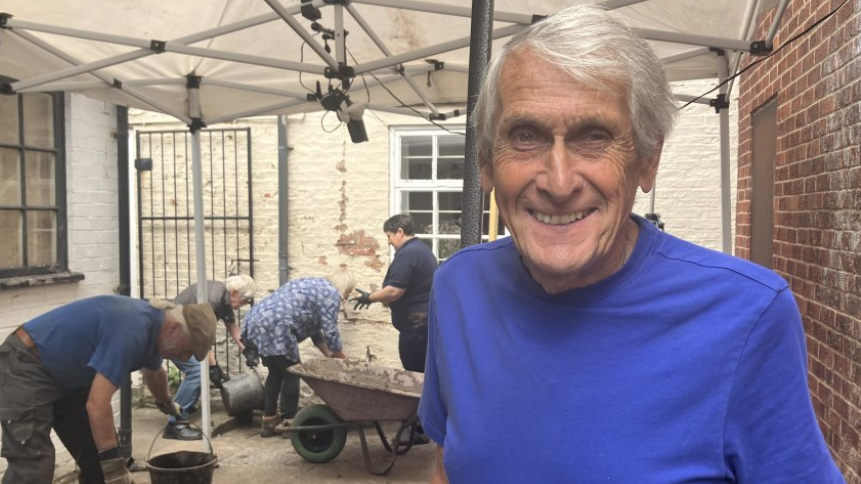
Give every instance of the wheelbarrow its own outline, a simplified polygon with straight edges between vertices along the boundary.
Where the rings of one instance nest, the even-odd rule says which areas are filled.
[[[300,376],[326,404],[303,407],[292,421],[291,426],[283,430],[284,439],[289,437],[296,452],[308,462],[319,463],[329,462],[340,454],[345,445],[348,429],[356,430],[361,442],[366,467],[373,475],[385,475],[391,470],[398,455],[402,455],[412,448],[416,430],[418,406],[423,383],[424,374],[372,364],[363,361],[321,358],[292,366],[287,370]],[[388,454],[388,460],[380,468],[372,464],[364,428],[371,426],[375,428]],[[390,442],[382,426],[384,422],[399,422],[394,440]],[[402,436],[407,438],[406,443],[402,444]]]

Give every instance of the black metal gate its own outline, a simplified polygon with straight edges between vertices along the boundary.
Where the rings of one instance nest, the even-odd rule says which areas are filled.
[[[192,283],[197,282],[192,171],[192,135],[187,131],[138,131],[137,136],[137,187],[139,278],[140,297],[171,299]],[[254,278],[251,159],[251,132],[247,129],[202,130],[200,136],[207,279],[220,281],[231,275],[247,274]],[[219,329],[216,348],[220,363],[229,372],[232,361],[239,370],[239,348],[228,344],[228,337],[222,325]]]

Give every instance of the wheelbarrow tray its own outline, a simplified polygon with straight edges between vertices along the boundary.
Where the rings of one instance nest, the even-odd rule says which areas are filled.
[[[327,358],[319,358],[289,367],[288,371],[300,376],[325,403],[341,418],[346,421],[408,421],[416,415],[423,385],[423,374],[415,372],[373,364],[358,360]]]

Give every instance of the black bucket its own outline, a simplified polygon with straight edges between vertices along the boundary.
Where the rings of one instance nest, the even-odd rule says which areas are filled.
[[[229,416],[236,416],[245,413],[249,413],[255,410],[262,410],[264,405],[264,386],[259,375],[255,369],[250,369],[252,370],[240,375],[231,377],[231,379],[222,383],[221,394],[224,407]]]
[[[218,459],[215,455],[203,452],[179,451],[156,456],[148,460],[146,464],[149,471],[152,484],[211,484],[213,479],[213,472]]]
[[[217,456],[213,453],[189,451],[179,451],[151,457],[153,446],[161,433],[157,433],[151,444],[147,455],[146,466],[150,474],[150,484],[211,484],[213,479],[213,473],[217,463]],[[208,448],[212,449],[212,444],[208,436],[203,434],[209,444]]]

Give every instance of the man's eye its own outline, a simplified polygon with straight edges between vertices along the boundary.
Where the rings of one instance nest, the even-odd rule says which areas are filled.
[[[526,128],[519,128],[512,131],[510,137],[512,144],[515,148],[527,148],[533,146],[538,143],[540,143],[540,137],[534,130]]]

